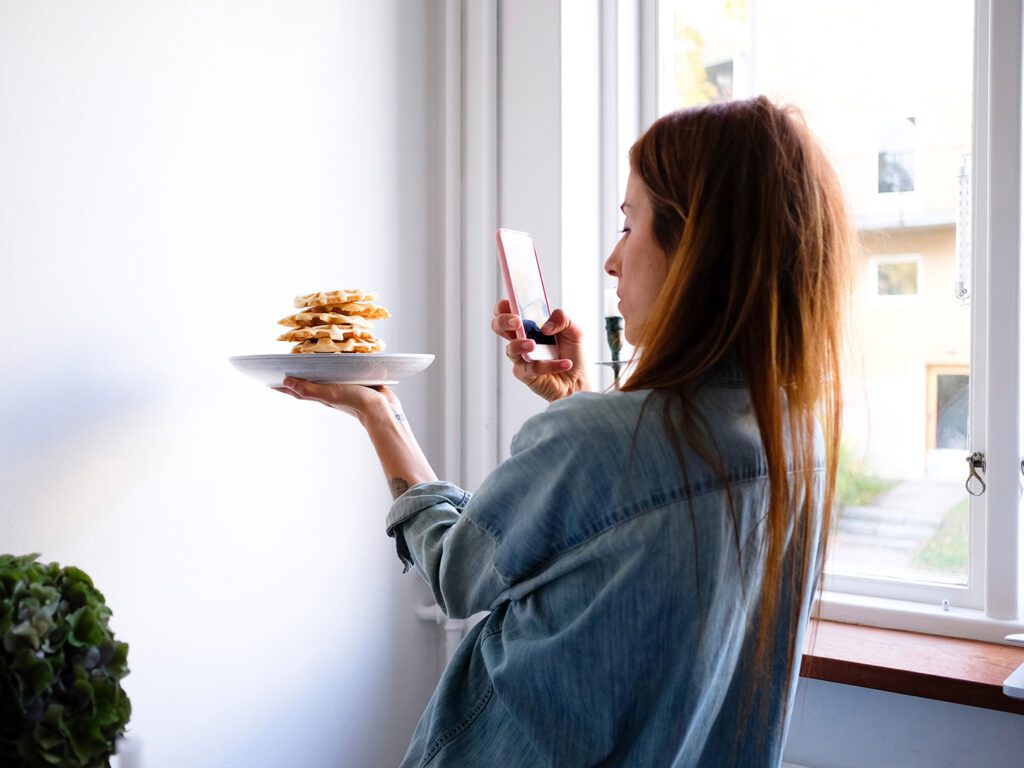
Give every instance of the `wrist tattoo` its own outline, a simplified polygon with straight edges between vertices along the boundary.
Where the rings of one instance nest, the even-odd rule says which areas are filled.
[[[409,485],[407,481],[398,477],[389,479],[389,484],[393,498],[396,499],[409,489]]]
[[[403,430],[407,434],[412,434],[410,424],[402,411],[393,408],[392,411],[394,420]]]

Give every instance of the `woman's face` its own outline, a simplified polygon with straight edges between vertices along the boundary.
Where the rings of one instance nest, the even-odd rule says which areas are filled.
[[[624,332],[627,341],[634,346],[640,338],[649,313],[668,275],[669,258],[658,244],[653,233],[653,208],[646,189],[641,180],[631,172],[628,178],[624,202],[621,207],[625,217],[621,238],[604,264],[605,272],[618,279],[619,309],[624,320]]]

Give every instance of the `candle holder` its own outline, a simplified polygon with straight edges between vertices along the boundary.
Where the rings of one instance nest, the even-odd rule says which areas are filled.
[[[611,359],[612,367],[616,384],[617,384],[621,368],[620,355],[623,344],[623,338],[624,322],[622,316],[606,316],[605,321],[606,335],[608,344],[611,354]]]

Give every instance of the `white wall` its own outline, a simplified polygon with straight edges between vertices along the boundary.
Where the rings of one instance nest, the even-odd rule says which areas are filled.
[[[227,365],[229,355],[287,351],[276,325],[296,293],[347,286],[377,289],[396,316],[377,327],[392,351],[434,352],[432,291],[438,249],[435,82],[440,54],[438,3],[397,0],[161,2],[150,0],[0,2],[0,552],[41,552],[44,559],[76,564],[92,574],[114,611],[113,628],[130,645],[132,724],[144,768],[396,765],[436,678],[437,629],[416,620],[412,608],[428,594],[414,574],[404,575],[382,526],[390,495],[362,430],[349,417],[260,388]],[[439,396],[441,381],[435,368],[397,387],[429,456],[440,456],[440,430],[426,407]]]

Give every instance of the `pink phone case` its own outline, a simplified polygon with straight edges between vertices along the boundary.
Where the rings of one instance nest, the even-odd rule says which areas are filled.
[[[534,241],[528,233],[503,228],[499,228],[495,234],[497,249],[511,310],[522,318],[519,302],[516,295],[505,252],[505,243],[503,239],[507,237],[524,238],[528,240],[533,253],[536,274],[545,304],[550,310],[550,304],[548,300]],[[537,344],[532,353],[522,355],[523,359],[528,362],[535,360],[550,360],[559,359],[557,344]],[[522,339],[528,338],[522,321],[516,331],[517,338]]]

